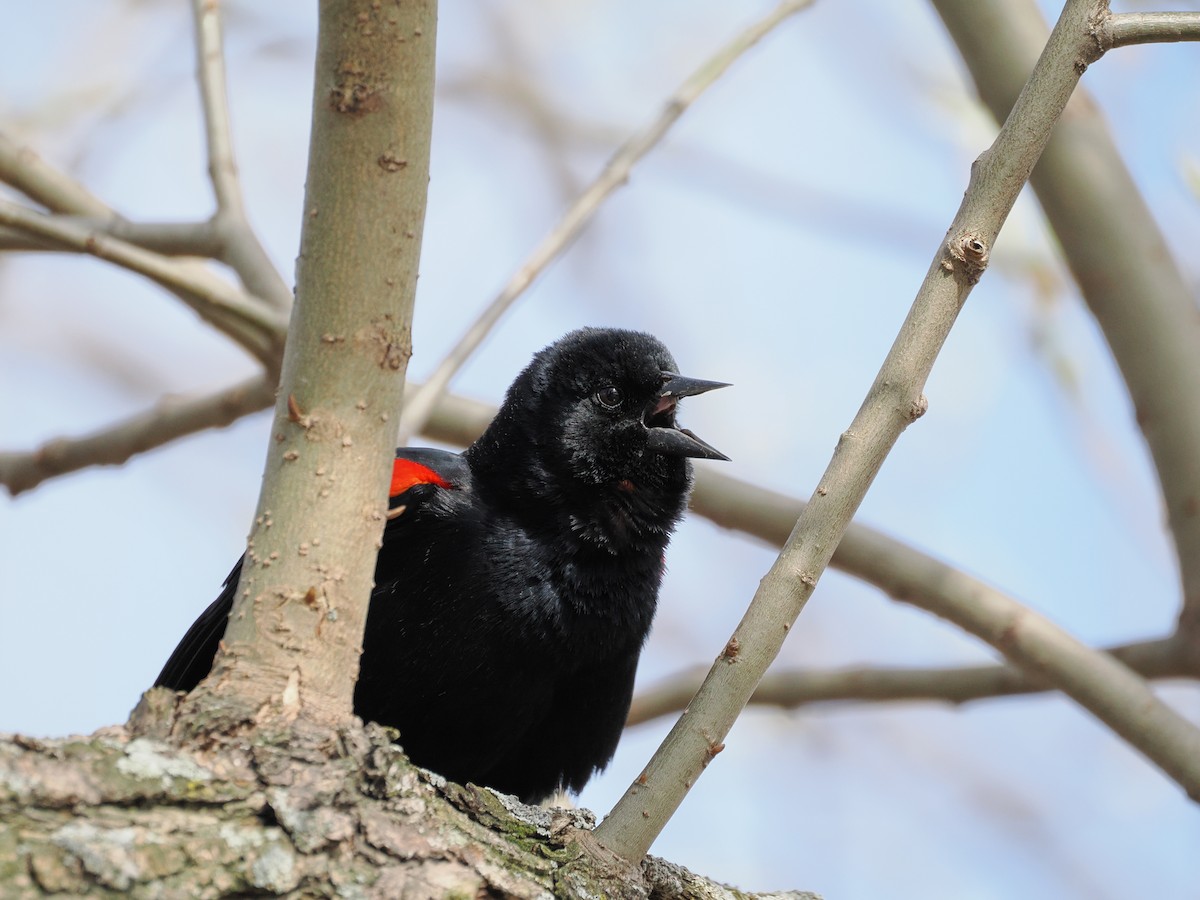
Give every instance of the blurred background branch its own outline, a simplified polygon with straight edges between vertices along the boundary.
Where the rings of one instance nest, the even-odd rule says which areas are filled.
[[[1097,104],[1082,90],[1072,100],[1030,181],[1057,239],[1064,258],[1119,367],[1157,471],[1178,560],[1183,598],[1179,627],[1200,660],[1200,465],[1200,345],[1200,323],[1194,293],[1175,261],[1163,235],[1119,153]],[[1033,0],[985,0],[970,4],[934,0],[934,5],[958,47],[981,98],[998,122],[1006,118],[1030,65],[1044,43],[1046,28]],[[1102,32],[1107,23],[1126,21],[1107,13],[1096,26]]]
[[[651,123],[624,142],[592,183],[581,193],[561,219],[525,260],[503,289],[480,314],[419,390],[405,403],[397,442],[402,446],[407,444],[412,435],[422,430],[440,396],[445,393],[453,377],[496,326],[503,315],[555,258],[564,252],[612,193],[627,182],[634,165],[656,147],[689,107],[741,57],[790,16],[812,5],[813,0],[784,0],[769,13],[738,34],[697,68],[664,104],[660,113]]]

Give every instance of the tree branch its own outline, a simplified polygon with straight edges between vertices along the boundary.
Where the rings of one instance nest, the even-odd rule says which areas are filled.
[[[183,700],[182,736],[211,737],[252,724],[293,729],[304,722],[321,730],[345,725],[353,716],[352,700],[377,552],[384,526],[394,441],[393,412],[401,405],[405,370],[411,351],[411,320],[427,195],[433,94],[436,3],[431,0],[384,7],[369,0],[321,0],[303,224],[297,276],[298,303],[293,308],[259,503],[226,631],[209,676]]]
[[[634,165],[656,146],[675,123],[700,95],[721,77],[733,63],[788,17],[810,6],[814,0],[784,0],[768,14],[741,33],[699,67],[667,101],[656,119],[625,142],[617,151],[593,183],[589,185],[551,231],[534,250],[502,290],[483,311],[407,405],[401,420],[398,443],[405,446],[412,434],[419,433],[454,376],[504,314],[553,260],[561,254],[589,222],[609,195],[626,182]]]
[[[286,323],[280,314],[211,273],[200,263],[190,260],[170,259],[101,232],[88,230],[75,220],[35,212],[10,201],[0,199],[0,223],[36,236],[61,248],[93,256],[113,263],[150,279],[174,293],[208,323],[231,338],[259,359],[271,372],[276,368]]]
[[[725,736],[783,643],[889,451],[904,428],[926,410],[922,389],[935,359],[971,289],[986,267],[991,246],[1045,145],[1083,71],[1078,62],[1087,48],[1098,0],[1069,0],[1018,100],[992,146],[975,163],[963,202],[935,258],[896,340],[851,427],[841,437],[835,454],[776,562],[762,581],[748,610],[690,704],[639,777],[596,831],[598,841],[626,860],[641,859],[700,774],[722,747]],[[971,622],[988,640],[1039,673],[1057,667],[1068,692],[1151,758],[1196,797],[1200,799],[1200,731],[1155,698],[1143,682],[1118,663],[1075,642],[1060,631],[1043,629],[1022,611],[1005,607],[965,578],[952,587],[978,604]],[[908,568],[899,575],[926,583],[937,574],[926,567]],[[906,552],[892,559],[892,566],[909,565]]]
[[[220,251],[216,234],[208,222],[132,222],[117,216],[98,218],[60,214],[55,216],[55,220],[83,230],[102,233],[164,256],[194,256],[216,258]],[[15,228],[0,227],[0,251],[42,251],[61,252],[62,248],[60,244]]]
[[[94,465],[120,465],[135,455],[160,446],[180,437],[210,428],[227,426],[243,416],[269,406],[274,398],[275,382],[265,375],[259,375],[211,395],[195,398],[166,397],[151,409],[88,435],[74,439],[60,438],[50,441],[31,453],[0,452],[0,484],[4,484],[13,496],[33,488],[47,479]]]
[[[209,173],[219,211],[234,216],[244,216],[244,207],[234,154],[228,104],[219,3],[214,0],[193,0],[192,5],[197,58],[197,81],[200,88]]]
[[[1191,286],[1174,260],[1163,235],[1122,160],[1097,105],[1083,92],[1074,98],[1032,176],[1031,183],[1056,236],[1065,259],[1118,364],[1155,465],[1180,568],[1183,601],[1179,629],[1195,659],[1200,664],[1200,470],[1200,348],[1200,323]],[[960,51],[982,99],[998,121],[1004,121],[1044,40],[1047,29],[1034,0],[934,0],[934,5]],[[1095,36],[1090,47],[1081,49],[1081,61],[1096,57]],[[1114,17],[1097,14],[1093,27],[1102,29]]]
[[[824,670],[789,670],[768,673],[755,690],[749,704],[793,709],[811,704],[833,702],[884,702],[929,701],[960,704],[1001,697],[1042,693],[1056,689],[1052,682],[1037,677],[1016,665],[998,665],[920,668],[903,667],[858,667]],[[675,674],[635,696],[627,720],[627,726],[638,725],[685,709],[708,670],[701,666]],[[1178,652],[1178,644],[1172,638],[1116,646],[1102,650],[1146,679],[1195,678],[1197,674],[1185,665]]]
[[[0,482],[13,496],[36,487],[47,480],[95,465],[120,465],[136,455],[205,429],[230,425],[238,419],[271,406],[275,396],[275,381],[264,374],[214,394],[190,398],[166,397],[152,409],[106,427],[90,435],[74,438],[62,437],[51,440],[32,452],[0,451]],[[439,441],[464,447],[481,434],[496,413],[496,407],[453,395],[445,395],[435,409],[425,433]],[[420,384],[407,383],[406,397],[419,389]]]
[[[1200,41],[1200,12],[1150,12],[1139,13],[1109,14],[1102,19],[1096,30],[1096,38],[1101,52],[1106,52],[1110,49],[1137,44],[1164,42]]]
[[[71,176],[52,167],[31,148],[18,144],[0,131],[0,179],[57,215],[55,219],[92,232],[101,232],[163,255],[185,255],[215,257],[217,250],[213,230],[208,223],[132,223],[91,193]],[[0,227],[0,250],[60,250],[59,244],[17,228]]]
[[[229,114],[219,3],[215,0],[192,0],[197,59],[197,80],[200,86],[210,178],[213,186],[217,209],[209,225],[217,235],[220,250],[215,256],[236,271],[246,288],[278,310],[289,310],[293,299],[289,287],[272,263],[247,218],[237,171]]]
[[[0,131],[0,179],[53,212],[105,220],[116,218],[116,213],[73,178],[49,165],[31,148],[18,144]]]

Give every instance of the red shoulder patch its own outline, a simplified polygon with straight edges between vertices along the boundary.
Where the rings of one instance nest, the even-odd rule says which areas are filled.
[[[411,460],[398,458],[394,462],[389,497],[395,497],[418,484],[433,484],[445,488],[451,488],[451,484],[431,468]]]

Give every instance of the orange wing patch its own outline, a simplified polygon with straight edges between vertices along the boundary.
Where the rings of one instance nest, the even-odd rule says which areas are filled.
[[[418,484],[433,484],[448,489],[452,486],[434,470],[426,466],[408,459],[396,458],[394,464],[389,497],[395,497]]]

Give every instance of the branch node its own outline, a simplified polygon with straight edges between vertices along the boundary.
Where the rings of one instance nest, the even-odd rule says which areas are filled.
[[[721,653],[720,658],[732,665],[737,659],[740,653],[740,640],[735,636],[731,637]]]
[[[963,274],[968,285],[973,285],[979,281],[989,262],[990,249],[987,240],[975,231],[964,231],[947,243],[947,250],[953,260],[961,264]],[[950,272],[954,270],[953,264],[945,260],[942,267]]]
[[[928,401],[926,395],[922,394],[910,402],[907,412],[907,417],[910,422],[915,421],[923,416],[928,411]]]

